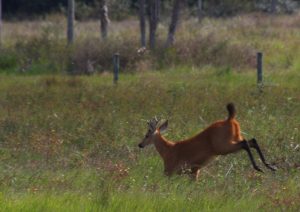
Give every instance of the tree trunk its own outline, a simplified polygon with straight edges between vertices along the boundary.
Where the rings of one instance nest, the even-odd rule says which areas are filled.
[[[277,0],[271,0],[271,6],[270,11],[272,14],[276,13],[277,2],[278,4]]]
[[[0,0],[0,48],[2,45],[2,0]]]
[[[107,1],[105,0],[101,0],[100,3],[100,26],[102,39],[106,40],[108,33],[108,26],[109,22],[108,13]]]
[[[150,48],[153,49],[155,48],[156,42],[156,32],[159,19],[159,12],[160,4],[160,0],[149,0],[149,40]]]
[[[203,0],[198,0],[197,3],[197,9],[198,21],[201,22],[203,15]]]
[[[176,30],[179,18],[180,9],[181,3],[182,0],[174,0],[174,3],[172,13],[171,22],[169,28],[168,36],[165,45],[165,47],[168,47],[174,43],[175,35]]]
[[[67,36],[68,44],[72,44],[74,40],[74,28],[75,12],[75,0],[68,0],[68,17],[67,32]]]
[[[145,0],[139,0],[139,8],[140,24],[141,40],[141,45],[142,47],[146,47],[146,30],[145,13]]]

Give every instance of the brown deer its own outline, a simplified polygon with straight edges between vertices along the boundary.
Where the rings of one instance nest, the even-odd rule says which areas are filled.
[[[148,130],[143,140],[138,146],[142,148],[150,144],[154,144],[164,163],[164,171],[167,176],[171,176],[174,172],[178,173],[182,173],[182,170],[187,168],[191,169],[191,173],[197,180],[200,168],[204,166],[215,157],[219,155],[225,155],[236,152],[240,150],[246,150],[254,169],[262,173],[262,170],[256,165],[249,147],[256,149],[262,161],[266,167],[275,172],[276,168],[267,163],[255,138],[247,141],[242,137],[239,122],[235,119],[236,113],[234,105],[230,102],[227,106],[228,114],[228,118],[225,120],[218,121],[212,124],[201,132],[188,139],[176,142],[172,142],[161,135],[168,127],[168,120],[159,125],[159,121],[155,118],[150,120],[148,123]]]

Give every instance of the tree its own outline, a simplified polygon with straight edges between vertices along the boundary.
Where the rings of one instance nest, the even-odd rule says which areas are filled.
[[[105,39],[107,38],[108,30],[108,26],[109,22],[108,13],[107,1],[105,0],[101,0],[100,3],[100,27],[102,39],[106,40]]]
[[[2,44],[2,0],[0,0],[0,48]]]
[[[272,0],[271,3],[271,9],[270,7],[271,13],[275,13],[276,12],[277,2],[278,4],[277,0]]]
[[[168,47],[174,43],[175,34],[179,18],[180,9],[182,1],[183,0],[174,0],[174,5],[173,5],[171,21],[169,28],[168,36],[166,41],[165,46]]]
[[[69,44],[73,43],[74,39],[74,28],[75,12],[75,0],[68,0],[68,17],[67,36],[68,44]]]
[[[150,47],[151,49],[155,48],[156,40],[156,32],[159,19],[159,18],[160,0],[149,0],[149,36],[149,41]]]
[[[203,14],[203,0],[197,0],[197,9],[198,21],[200,22],[202,20]]]
[[[139,13],[140,23],[141,39],[141,45],[142,47],[146,47],[146,30],[145,13],[145,0],[139,0]]]

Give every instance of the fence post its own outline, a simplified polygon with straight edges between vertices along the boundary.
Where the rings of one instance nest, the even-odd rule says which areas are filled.
[[[114,84],[117,84],[118,82],[119,76],[120,62],[120,58],[119,53],[115,53],[113,56],[113,60],[114,72],[113,80]]]
[[[263,54],[262,52],[258,52],[257,55],[257,84],[260,85],[263,83],[263,67],[262,69],[263,61]]]

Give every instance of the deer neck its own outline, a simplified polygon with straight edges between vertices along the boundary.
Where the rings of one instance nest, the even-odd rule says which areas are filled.
[[[163,158],[168,157],[168,155],[171,151],[172,150],[172,146],[175,144],[171,142],[166,139],[159,133],[158,132],[154,140],[154,144],[156,148],[156,149],[161,156]]]

